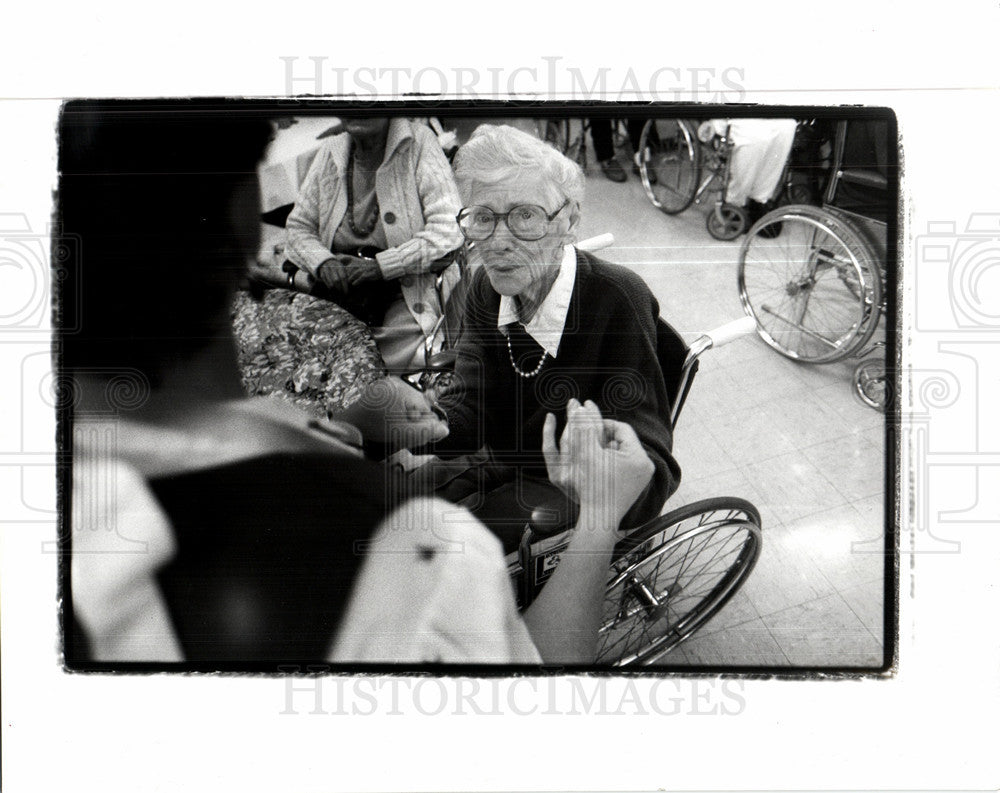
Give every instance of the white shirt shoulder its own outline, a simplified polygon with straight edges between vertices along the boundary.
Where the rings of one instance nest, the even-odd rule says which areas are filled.
[[[329,657],[334,662],[538,664],[542,661],[517,610],[499,540],[464,508],[436,499],[422,498],[407,502],[382,523],[365,550],[367,558],[356,580],[352,597]]]

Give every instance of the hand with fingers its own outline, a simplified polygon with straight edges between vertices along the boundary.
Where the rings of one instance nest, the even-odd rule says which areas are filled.
[[[648,485],[655,469],[632,427],[626,423],[603,418],[597,405],[589,400],[581,405],[576,399],[568,401],[566,425],[557,444],[555,435],[556,417],[549,413],[544,424],[542,448],[549,479],[580,504],[581,515],[594,519],[597,524],[617,529],[622,519]]]
[[[338,258],[331,257],[320,264],[317,269],[316,274],[318,280],[328,289],[345,295],[348,290],[349,284],[348,277],[344,266]]]
[[[348,282],[351,287],[363,283],[381,280],[381,273],[377,260],[369,258],[363,258],[355,256],[346,255],[339,257]]]
[[[416,447],[442,439],[448,435],[449,427],[445,416],[432,397],[422,392],[401,378],[391,375],[371,384],[362,398],[334,418],[350,423],[360,429],[366,442],[384,444],[391,450]]]

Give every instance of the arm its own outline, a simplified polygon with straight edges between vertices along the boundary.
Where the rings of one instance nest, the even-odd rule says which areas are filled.
[[[547,663],[592,663],[596,655],[599,623],[608,571],[620,521],[652,475],[653,467],[629,424],[603,419],[596,405],[589,401],[582,406],[574,399],[567,406],[567,421],[559,446],[555,440],[555,416],[548,414],[543,433],[543,451],[551,480],[579,494],[580,516],[560,564],[536,600],[523,615],[538,652]]]
[[[601,360],[613,360],[621,367],[618,374],[627,385],[623,388],[613,388],[614,383],[606,383],[600,405],[603,412],[632,426],[654,467],[654,474],[649,484],[623,519],[623,528],[634,528],[659,515],[668,498],[679,486],[681,471],[672,454],[672,431],[669,421],[669,402],[658,353],[656,322],[659,312],[655,299],[642,284],[634,290],[623,291],[619,304],[635,306],[629,311],[615,311],[622,324],[606,337],[613,347],[602,350]]]
[[[433,263],[462,245],[462,237],[455,218],[462,206],[451,168],[434,135],[424,126],[414,126],[414,139],[415,177],[425,224],[412,238],[401,245],[378,254],[377,258],[383,279],[397,279],[404,275],[429,272]]]
[[[332,159],[328,148],[324,147],[317,153],[302,184],[293,209],[286,221],[286,245],[285,252],[288,258],[312,276],[316,276],[320,265],[328,261],[334,261],[329,247],[324,245],[320,237],[320,183],[322,178],[333,171]]]
[[[488,282],[484,271],[480,269],[473,276],[464,313],[462,337],[458,345],[454,377],[451,384],[437,394],[437,404],[446,413],[449,430],[447,438],[431,447],[413,450],[415,454],[432,453],[444,458],[478,450],[484,442],[485,414],[490,401],[489,390],[497,382],[492,367],[493,357],[486,341],[497,333],[496,328],[483,321],[483,317],[493,316],[487,306]]]

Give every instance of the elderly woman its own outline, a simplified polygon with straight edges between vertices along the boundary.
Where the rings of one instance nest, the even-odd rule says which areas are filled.
[[[423,341],[434,332],[441,310],[435,288],[436,273],[444,269],[444,299],[459,279],[457,268],[440,261],[461,245],[462,239],[454,219],[460,202],[450,167],[431,129],[402,118],[347,118],[343,123],[347,134],[335,136],[319,151],[302,185],[294,208],[286,222],[286,257],[324,287],[331,296],[373,327],[376,343],[389,369],[406,369],[423,364]]]
[[[546,473],[543,431],[549,421],[561,433],[568,399],[591,400],[605,417],[631,424],[655,468],[654,477],[622,521],[622,528],[634,527],[658,515],[679,481],[679,469],[671,454],[672,436],[668,420],[669,400],[657,356],[658,304],[643,280],[630,271],[573,248],[584,192],[584,175],[576,164],[536,138],[509,127],[482,126],[459,152],[454,165],[464,204],[458,218],[476,274],[470,287],[454,388],[439,399],[448,416],[450,435],[433,448],[438,455],[469,453],[473,455],[436,471],[433,485],[455,501],[519,476]],[[477,463],[455,474],[470,459]]]
[[[455,219],[460,203],[452,172],[434,134],[426,127],[403,118],[345,118],[345,133],[331,137],[316,154],[288,220],[283,256],[260,255],[250,272],[256,283],[276,287],[254,299],[245,291],[236,297],[233,314],[243,385],[250,394],[283,396],[319,416],[337,414],[355,403],[390,370],[409,370],[424,365],[424,339],[433,335],[438,346],[444,334],[436,333],[443,308],[459,278],[458,267],[449,264],[448,255],[462,245]],[[441,295],[435,281],[441,274]]]

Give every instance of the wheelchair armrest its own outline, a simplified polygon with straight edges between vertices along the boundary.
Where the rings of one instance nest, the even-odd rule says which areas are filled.
[[[864,169],[844,169],[839,172],[838,176],[845,181],[877,189],[886,190],[888,186],[888,182],[887,178],[877,171]]]
[[[579,505],[569,499],[555,497],[535,507],[531,514],[528,525],[535,538],[544,539],[569,530],[575,526],[579,516]]]
[[[433,354],[428,357],[426,363],[425,370],[434,372],[447,371],[454,369],[457,359],[457,350],[444,350]]]
[[[446,254],[439,259],[432,261],[430,267],[430,272],[436,275],[440,275],[459,259],[464,253],[463,248],[459,248]]]

